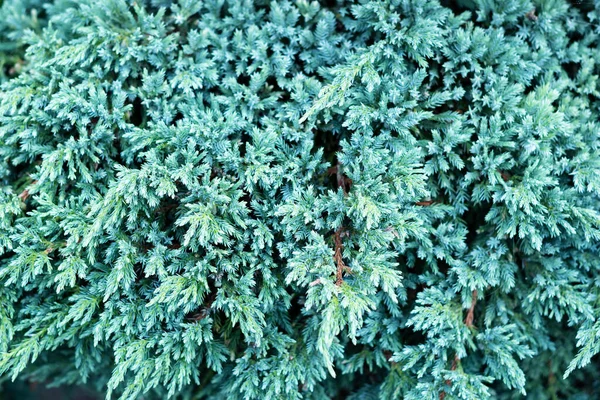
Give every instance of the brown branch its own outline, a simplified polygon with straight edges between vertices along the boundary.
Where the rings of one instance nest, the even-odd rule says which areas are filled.
[[[181,248],[181,244],[177,241],[169,245],[167,245],[168,250],[169,249],[174,250]]]
[[[30,195],[30,193],[28,189],[26,189],[18,195],[18,196],[21,201],[25,202]]]
[[[474,315],[474,310],[476,305],[477,299],[477,294],[478,294],[477,290],[472,290],[472,298],[471,305],[468,310],[466,316],[464,320],[464,324],[469,328],[473,327]],[[452,371],[456,370],[460,361],[457,353],[454,358],[452,363],[451,370]],[[446,395],[445,391],[442,391],[439,396],[439,400],[444,400]],[[449,379],[445,381],[446,385],[450,386],[451,382]]]
[[[451,367],[451,371],[453,371],[457,369],[459,362],[460,364],[460,359],[458,356],[458,354],[456,354],[453,360],[452,366]],[[442,391],[439,396],[439,399],[442,400],[445,398],[446,394],[446,392],[444,391]],[[446,385],[451,386],[451,382],[448,378],[445,382]]]
[[[453,360],[452,366],[451,367],[451,371],[457,370],[455,369],[457,368],[459,361],[460,363],[460,357],[459,359],[458,354],[456,354]]]
[[[531,20],[533,21],[537,21],[538,19],[537,15],[536,14],[536,8],[534,8],[527,13],[526,12],[526,17]]]
[[[207,300],[205,306],[199,310],[200,311],[188,317],[186,317],[186,319],[194,321],[199,321],[207,317],[211,310],[212,305],[214,302],[216,298],[216,292],[213,292]]]
[[[28,189],[32,188],[30,187],[36,184],[37,182],[38,181],[34,180],[29,187],[23,190],[18,196],[19,199],[24,202],[30,197],[30,190]]]
[[[465,325],[469,328],[473,327],[474,314],[474,310],[477,300],[477,290],[473,290],[472,293],[472,300],[471,305],[468,311],[464,321]]]
[[[500,174],[502,179],[506,182],[510,181],[512,175],[505,171],[501,171]]]
[[[315,279],[317,280],[312,281],[309,285],[311,287],[318,285],[322,283],[320,278]]]
[[[393,366],[397,365],[397,362],[393,361],[391,361],[391,359],[393,356],[393,355],[392,351],[388,350],[384,350],[383,352],[384,358],[385,356],[386,361],[391,362],[389,363]]]
[[[352,185],[352,180],[343,174],[341,165],[338,161],[337,165],[328,169],[328,173],[331,175],[336,174],[337,186],[342,188],[344,195],[347,195],[350,189],[351,183]]]
[[[343,275],[344,271],[351,273],[350,268],[345,265],[342,258],[343,246],[342,238],[346,233],[343,229],[343,227],[339,227],[336,231],[334,235],[335,250],[334,257],[337,266],[336,277],[336,285],[340,287],[343,282]]]
[[[336,285],[341,286],[343,282],[343,276],[344,272],[351,273],[351,269],[344,263],[342,254],[343,252],[343,243],[342,238],[349,235],[342,225],[334,232],[334,241],[335,247],[334,258],[337,267],[336,274]],[[339,161],[335,167],[332,167],[327,171],[331,174],[335,173],[338,187],[342,188],[345,197],[347,194],[353,181],[343,174],[341,165]]]
[[[433,201],[431,200],[427,200],[425,201],[420,201],[415,203],[415,205],[422,206],[429,206],[433,204]]]

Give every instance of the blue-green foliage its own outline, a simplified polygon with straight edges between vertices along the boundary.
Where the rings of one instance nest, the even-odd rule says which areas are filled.
[[[42,28],[44,20],[40,20],[39,15],[42,10],[43,0],[4,0],[0,2],[0,84],[9,78],[15,76],[22,70],[24,62],[22,55],[25,44],[25,40],[29,35],[31,31],[36,31]]]
[[[0,11],[0,221],[0,377],[65,385],[89,385],[109,398],[312,399],[508,399],[597,398],[600,394],[597,354],[600,350],[600,248],[600,49],[600,3],[553,0],[366,0],[329,2],[238,0],[106,0],[4,1]]]

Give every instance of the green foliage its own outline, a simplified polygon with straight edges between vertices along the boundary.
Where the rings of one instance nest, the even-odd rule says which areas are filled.
[[[600,393],[597,354],[600,350],[600,122],[600,50],[600,3],[551,0],[364,0],[358,1],[126,0],[14,0],[0,5],[0,380],[38,381],[59,385],[87,385],[109,398],[262,399],[428,399],[597,398]]]

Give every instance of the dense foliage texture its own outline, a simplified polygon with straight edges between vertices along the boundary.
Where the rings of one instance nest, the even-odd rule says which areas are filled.
[[[358,0],[354,1],[168,0],[4,0],[0,13],[0,384],[8,388],[10,379],[92,387],[109,399],[446,399],[597,399],[600,391],[600,305],[600,2],[553,0]]]

